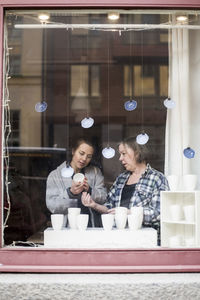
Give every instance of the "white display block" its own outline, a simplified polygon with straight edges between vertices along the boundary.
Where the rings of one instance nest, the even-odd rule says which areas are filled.
[[[44,232],[44,247],[63,248],[73,248],[105,249],[134,248],[151,248],[157,246],[157,231],[152,228],[143,228],[135,231],[128,229],[121,230],[115,229],[110,231],[106,231],[102,228],[89,228],[85,231],[73,230],[68,228],[64,228],[61,230],[56,231],[51,228],[47,228]]]
[[[178,248],[181,247],[200,247],[200,191],[162,191],[161,194],[161,246],[166,247]],[[186,207],[189,211],[193,207],[191,215],[188,210],[189,219],[185,211]]]

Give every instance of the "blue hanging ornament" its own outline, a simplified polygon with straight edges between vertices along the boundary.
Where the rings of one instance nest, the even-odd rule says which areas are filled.
[[[192,148],[188,147],[184,149],[183,153],[185,157],[189,159],[194,158],[195,154],[195,152]]]
[[[133,100],[128,100],[130,101],[126,101],[124,104],[124,106],[125,110],[130,111],[132,111],[136,109],[137,105],[137,101]]]
[[[36,111],[39,112],[44,112],[47,108],[47,103],[44,101],[36,103],[35,108]]]

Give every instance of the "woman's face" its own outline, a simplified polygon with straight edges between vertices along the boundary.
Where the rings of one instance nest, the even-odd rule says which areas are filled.
[[[137,165],[137,164],[134,152],[128,145],[120,144],[119,147],[120,158],[119,159],[126,170],[133,172],[135,169]]]
[[[91,146],[85,143],[82,143],[76,150],[72,152],[72,157],[71,166],[76,170],[80,170],[85,167],[89,164],[92,158],[94,150]]]

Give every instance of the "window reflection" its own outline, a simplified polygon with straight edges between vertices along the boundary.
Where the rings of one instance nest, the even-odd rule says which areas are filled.
[[[89,24],[95,27],[69,29],[51,28],[23,29],[15,28],[14,24],[38,24],[37,17],[37,11],[10,11],[6,13],[9,54],[10,78],[8,84],[10,99],[10,118],[12,131],[8,140],[10,162],[9,163],[9,189],[11,205],[11,212],[4,235],[6,245],[15,240],[21,240],[25,241],[48,226],[50,221],[50,213],[45,206],[45,198],[46,180],[49,173],[65,160],[67,147],[72,145],[77,137],[89,137],[97,148],[95,160],[104,174],[105,184],[109,188],[121,170],[117,155],[111,160],[104,159],[101,154],[101,150],[107,146],[107,134],[109,128],[110,134],[110,146],[117,150],[117,146],[120,140],[128,136],[135,136],[141,132],[141,126],[150,137],[149,144],[151,151],[150,162],[153,167],[164,172],[165,139],[166,109],[161,103],[168,95],[168,33],[164,29],[149,30],[144,31],[142,36],[140,30],[110,30],[95,28],[96,24],[112,24],[107,18],[107,11],[86,12],[62,11],[50,10],[51,22],[58,24]],[[118,22],[122,24],[155,24],[166,23],[169,19],[169,15],[152,12],[144,14],[123,11]],[[130,112],[124,111],[123,104],[131,97],[137,97],[137,110]],[[80,126],[81,121],[88,113],[95,121],[95,126],[85,129]],[[39,113],[35,111],[35,103],[46,101],[48,107],[46,111]],[[109,72],[109,125],[107,116],[108,108],[108,46],[110,51]],[[5,187],[5,217],[7,213],[7,196]]]

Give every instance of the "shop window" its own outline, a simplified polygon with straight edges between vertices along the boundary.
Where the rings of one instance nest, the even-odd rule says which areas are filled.
[[[166,98],[173,99],[180,108],[186,102],[184,94],[177,95],[188,81],[187,96],[191,95],[190,102],[197,105],[196,86],[193,80],[187,81],[187,73],[181,79],[173,76],[182,74],[176,63],[176,52],[184,49],[174,49],[172,43],[178,33],[173,31],[172,23],[169,31],[167,26],[165,33],[161,22],[162,18],[158,12],[140,13],[120,11],[123,17],[119,22],[111,23],[107,21],[107,10],[100,11],[97,15],[90,11],[78,11],[64,10],[55,12],[52,8],[47,10],[49,17],[53,11],[55,20],[42,22],[37,20],[38,10],[9,9],[5,11],[6,29],[4,33],[5,42],[4,69],[4,106],[6,110],[4,128],[12,128],[8,136],[5,129],[6,152],[4,168],[4,206],[3,217],[4,221],[3,248],[24,245],[43,246],[42,232],[50,225],[50,213],[45,204],[46,181],[50,172],[69,157],[67,155],[78,136],[89,137],[97,148],[96,159],[105,179],[106,187],[110,186],[122,169],[119,163],[118,144],[121,139],[133,135],[137,136],[142,130],[149,133],[149,145],[152,151],[150,163],[155,168],[168,175],[174,170],[171,162],[178,157],[185,163],[184,148],[190,146],[196,149],[199,143],[192,132],[190,139],[186,134],[187,143],[181,145],[182,151],[177,154],[173,152],[174,135],[169,118],[166,117],[169,112],[164,104]],[[184,26],[183,30],[188,42],[187,49],[191,49],[192,44],[198,49],[199,42],[198,37],[199,29],[191,30]],[[189,51],[186,57],[189,73],[194,80],[194,74],[199,74],[199,67],[195,64],[198,54],[194,50],[193,57]],[[197,113],[199,106],[196,111],[190,110],[184,117],[187,125],[194,127],[198,119]],[[102,156],[101,149],[109,145],[116,150],[116,155],[110,160]],[[138,102],[137,110],[130,112],[124,109],[124,101],[133,98]],[[94,127],[84,128],[81,124],[82,118],[94,118]],[[192,173],[198,174],[197,165],[191,160],[186,162],[189,166]],[[194,23],[198,27],[199,19],[198,12],[193,12],[191,17],[197,16]],[[170,19],[174,18],[174,11],[164,12]],[[126,27],[121,20],[128,22]],[[175,88],[178,81],[179,91]],[[168,34],[173,38],[171,43]],[[130,40],[130,30],[133,34]],[[188,26],[194,25],[188,22]],[[139,22],[140,28],[136,28]],[[168,137],[164,136],[167,131]],[[164,249],[159,247],[160,252]],[[155,26],[160,24],[161,28]],[[34,39],[29,38],[33,35]]]

